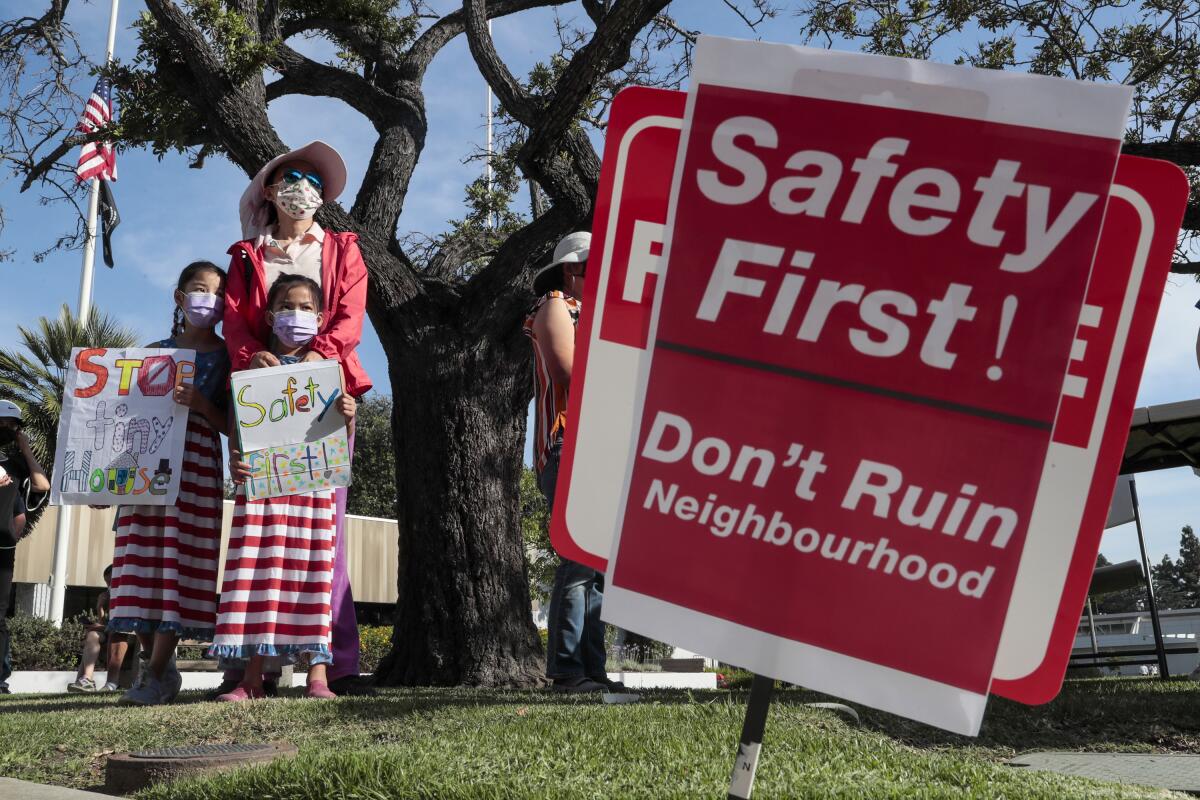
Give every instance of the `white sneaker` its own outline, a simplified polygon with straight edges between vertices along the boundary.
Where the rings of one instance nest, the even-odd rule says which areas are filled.
[[[106,682],[102,687],[97,689],[96,691],[102,693],[106,693],[119,691],[119,684],[112,682]]]
[[[635,693],[634,692],[603,692],[601,701],[605,704],[631,704],[640,702],[642,695]]]
[[[95,681],[91,678],[78,677],[75,681],[67,685],[67,692],[72,693],[92,693],[98,690]]]
[[[167,687],[147,669],[142,683],[125,692],[118,702],[122,705],[134,705],[145,706],[160,705],[166,702],[166,693]]]

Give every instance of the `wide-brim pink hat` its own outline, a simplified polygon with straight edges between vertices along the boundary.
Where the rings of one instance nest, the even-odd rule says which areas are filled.
[[[315,167],[324,184],[322,198],[325,203],[335,200],[345,188],[347,177],[347,170],[343,159],[335,149],[323,141],[316,140],[300,148],[280,155],[265,164],[254,177],[240,199],[239,212],[243,238],[248,239],[259,234],[268,222],[268,202],[263,195],[266,182],[278,166],[289,161],[307,161]]]

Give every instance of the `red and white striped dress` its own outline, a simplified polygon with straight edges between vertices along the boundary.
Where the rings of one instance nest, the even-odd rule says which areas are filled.
[[[241,487],[236,498],[215,636],[209,653],[224,660],[245,661],[255,654],[291,661],[301,653],[311,653],[311,663],[330,663],[331,598],[335,536],[333,491],[326,491],[249,501]]]
[[[174,632],[186,638],[209,640],[215,627],[217,606],[216,591],[223,505],[223,476],[222,449],[219,435],[199,413],[189,413],[179,495],[174,506],[122,506],[118,516],[110,598],[110,630],[143,632]]]

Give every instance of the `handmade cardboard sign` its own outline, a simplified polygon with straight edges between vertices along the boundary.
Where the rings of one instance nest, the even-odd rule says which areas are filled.
[[[607,228],[665,220],[671,170],[661,166],[677,148],[685,94],[637,87],[619,95],[612,106],[593,235],[583,314],[580,319],[569,424],[565,440],[551,534],[558,553],[604,572],[616,527],[615,511],[604,502],[619,481],[634,423],[628,409],[637,390],[637,363],[647,355],[646,332],[653,301],[651,289],[663,270],[655,253],[643,254],[644,267],[630,271],[631,249],[608,249]],[[1050,450],[1052,455],[1068,441],[1091,441],[1093,428],[1112,443],[1105,453],[1119,453],[1126,437],[1129,418],[1187,191],[1183,172],[1165,162],[1121,156],[1114,184],[1075,347],[1080,353],[1066,382]],[[1062,518],[1033,520],[1022,557],[1023,563],[1065,566],[1063,548],[1075,547],[1069,575],[1039,569],[1036,578],[1016,581],[994,673],[993,692],[1026,702],[1044,702],[1058,692],[1083,600],[1077,589],[1087,587],[1099,542],[1098,532],[1065,527]],[[1039,490],[1041,500],[1081,509],[1083,503],[1102,503],[1104,477],[1112,463],[1089,470],[1085,459],[1069,486],[1053,481],[1056,471],[1051,465]],[[626,300],[619,319],[637,324],[600,327],[607,309],[622,293],[606,288],[628,284],[646,288],[636,315]],[[1133,518],[1127,487],[1119,482],[1105,528]],[[1152,213],[1132,215],[1134,196],[1144,199]],[[1061,631],[1052,656],[1047,651],[1051,624]],[[1094,368],[1091,376],[1074,375],[1085,360]],[[1093,372],[1097,366],[1118,376],[1115,382]],[[639,163],[633,158],[639,147],[653,153]],[[623,413],[582,413],[587,406]],[[1096,339],[1098,318],[1108,333]],[[645,135],[653,130],[661,133],[655,140]],[[1063,592],[1068,581],[1077,591]],[[1079,483],[1091,479],[1093,488]]]
[[[1067,368],[1129,101],[1127,89],[773,45],[704,38],[699,48],[672,191],[665,282],[650,325],[653,350],[606,596],[605,619],[768,674],[968,734],[977,730]],[[882,606],[901,621],[861,636],[861,620],[875,618]]]
[[[50,502],[55,505],[167,505],[176,502],[187,426],[188,408],[173,401],[176,385],[191,383],[195,373],[195,350],[185,349],[130,348],[74,348],[65,380],[54,461]]]
[[[253,499],[305,493],[351,485],[351,461],[345,418],[335,406],[343,391],[341,368],[335,359],[236,372],[231,379],[237,431],[244,459],[251,467],[252,473],[246,484],[248,498]]]

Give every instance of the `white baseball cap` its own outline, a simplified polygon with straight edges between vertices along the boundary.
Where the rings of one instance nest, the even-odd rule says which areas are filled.
[[[278,166],[289,161],[307,161],[314,165],[323,182],[322,198],[325,203],[335,200],[345,188],[347,177],[347,169],[341,156],[333,147],[322,141],[318,140],[276,157],[265,164],[254,177],[240,199],[239,212],[243,238],[248,239],[259,234],[267,224],[268,214],[268,202],[263,195],[266,182]]]
[[[0,419],[9,418],[20,420],[22,417],[22,410],[13,402],[5,400],[0,400]]]
[[[590,249],[591,233],[587,231],[581,231],[568,234],[555,247],[552,262],[538,272],[533,279],[533,287],[536,294],[541,295],[547,291],[544,287],[547,281],[560,266],[565,263],[577,263],[587,261]]]

